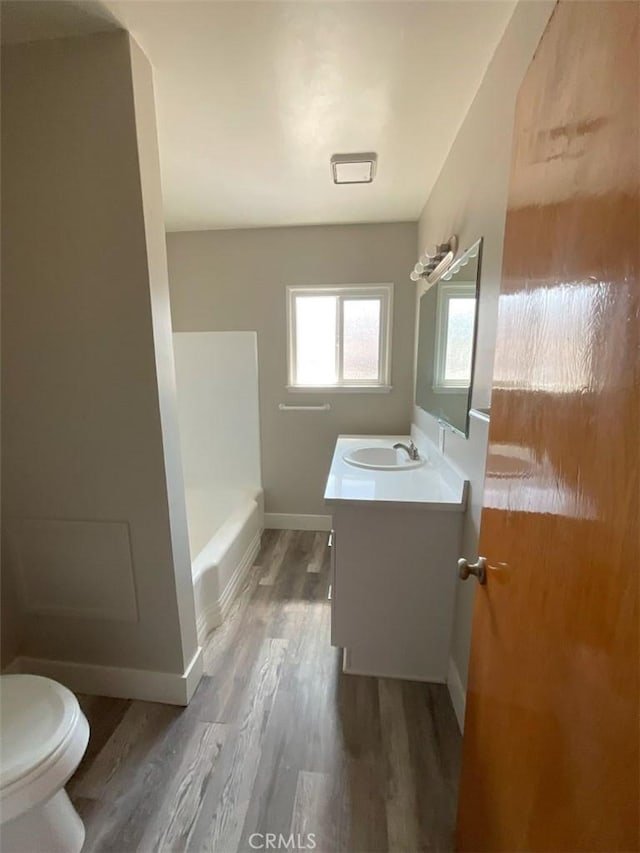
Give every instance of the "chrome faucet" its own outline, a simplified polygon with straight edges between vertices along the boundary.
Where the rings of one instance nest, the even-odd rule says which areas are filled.
[[[393,445],[393,449],[404,449],[408,455],[411,460],[416,460],[420,459],[419,453],[417,448],[411,439],[408,447],[405,443],[397,443]]]

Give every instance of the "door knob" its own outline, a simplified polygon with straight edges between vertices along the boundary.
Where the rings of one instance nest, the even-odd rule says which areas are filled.
[[[464,558],[458,559],[458,572],[459,576],[462,580],[466,580],[471,575],[475,575],[480,585],[486,584],[486,570],[487,562],[485,557],[479,557],[476,563],[471,564]]]

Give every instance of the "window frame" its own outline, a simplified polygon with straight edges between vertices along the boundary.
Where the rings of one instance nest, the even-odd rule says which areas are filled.
[[[382,393],[390,391],[393,311],[394,283],[376,283],[378,284],[293,286],[286,287],[287,363],[287,390],[291,392],[308,393],[320,392],[355,393]],[[295,301],[298,296],[336,296],[336,359],[338,378],[336,384],[302,385],[297,383],[296,372],[296,344],[297,338]],[[366,299],[380,299],[380,328],[378,362],[378,376],[376,380],[364,381],[352,381],[343,379],[344,323],[344,314],[343,305],[345,300]]]
[[[473,376],[473,350],[472,353],[471,366],[469,382],[465,383],[458,381],[446,381],[444,374],[446,363],[446,353],[448,333],[449,307],[451,300],[458,298],[474,298],[476,302],[475,309],[477,318],[477,287],[475,282],[451,282],[439,281],[438,288],[436,310],[436,327],[434,353],[433,391],[439,393],[459,393],[470,388]]]

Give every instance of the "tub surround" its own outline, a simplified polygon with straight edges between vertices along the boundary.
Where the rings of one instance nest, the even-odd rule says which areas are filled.
[[[260,434],[258,390],[257,336],[255,332],[187,332],[174,334],[178,406],[192,575],[198,636],[201,642],[210,631],[221,624],[257,555],[264,525],[264,511],[261,475]]]
[[[411,435],[426,463],[419,468],[400,470],[359,469],[346,462],[343,455],[359,447],[391,447],[397,442],[408,443],[408,436],[338,436],[324,498],[333,511],[332,565],[332,610],[331,643],[343,649],[343,668],[346,673],[438,682],[446,682],[454,603],[456,571],[468,484],[417,428]]]

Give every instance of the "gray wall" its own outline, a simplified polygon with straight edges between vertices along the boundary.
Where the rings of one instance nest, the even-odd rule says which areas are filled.
[[[517,92],[555,4],[554,0],[521,0],[515,10],[425,207],[419,223],[419,247],[445,240],[453,233],[458,234],[462,251],[484,235],[476,359],[472,406],[484,407],[490,404],[499,287],[500,283],[514,112]],[[463,538],[463,554],[469,558],[476,557],[479,531],[488,427],[472,418],[468,441],[447,431],[445,441],[445,453],[465,474],[471,484],[470,509],[467,513]],[[452,647],[452,655],[463,684],[466,688],[475,585],[472,580],[458,585]],[[414,421],[433,441],[438,442],[438,424],[433,418],[415,406]]]
[[[2,56],[2,199],[3,285],[2,346],[3,572],[20,579],[19,652],[28,656],[181,673],[196,650],[194,607],[177,439],[170,319],[151,71],[146,60],[126,32],[8,46]]]
[[[412,370],[415,292],[407,277],[415,262],[416,223],[378,225],[329,226],[169,233],[167,239],[173,324],[175,331],[218,330],[257,330],[258,337],[263,480],[267,513],[326,514],[322,496],[336,437],[340,433],[408,433],[412,401]],[[387,282],[395,283],[391,394],[294,394],[286,392],[286,285],[351,284]],[[331,412],[322,413],[278,411],[278,403],[331,403]]]

